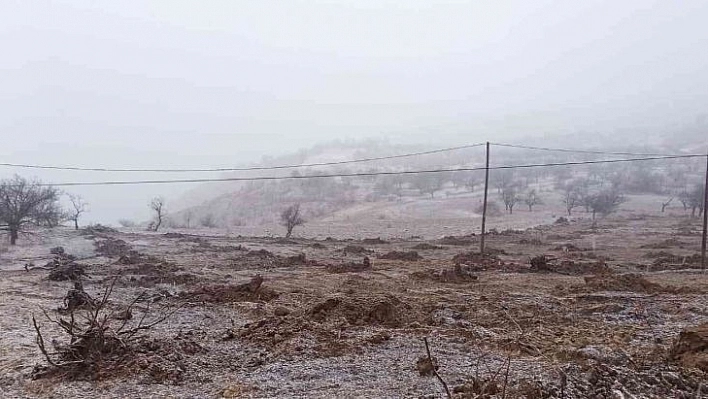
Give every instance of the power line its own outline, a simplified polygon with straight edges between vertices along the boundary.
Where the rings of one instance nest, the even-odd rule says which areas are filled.
[[[634,156],[666,156],[681,155],[679,154],[645,153],[623,152],[618,152],[596,151],[591,150],[569,149],[561,148],[539,147],[533,146],[502,143],[490,143],[490,144],[501,147],[505,147],[523,149],[557,152],[572,153],[578,153],[602,155],[611,155]]]
[[[122,185],[161,184],[192,183],[225,182],[252,181],[266,181],[323,178],[344,177],[360,177],[390,175],[404,175],[451,172],[476,171],[485,170],[484,167],[443,169],[388,172],[366,172],[343,174],[329,174],[307,175],[282,176],[241,177],[219,178],[185,179],[163,180],[110,181],[88,182],[46,183],[40,185],[45,186],[66,187],[71,186],[99,186]],[[541,167],[566,166],[611,163],[631,162],[657,160],[680,159],[707,157],[707,155],[697,154],[678,155],[602,160],[532,164],[497,166],[490,167],[489,170],[521,169]]]
[[[150,172],[171,173],[194,172],[219,172],[242,171],[254,171],[288,169],[321,166],[329,166],[395,159],[448,152],[478,147],[484,145],[484,143],[478,143],[476,144],[464,145],[420,152],[400,154],[396,155],[366,158],[350,160],[303,164],[294,165],[296,164],[272,166],[231,168],[208,168],[186,169],[154,169],[132,168],[119,168],[85,167],[25,164],[6,163],[0,163],[0,166],[23,168],[77,171],[102,172]]]

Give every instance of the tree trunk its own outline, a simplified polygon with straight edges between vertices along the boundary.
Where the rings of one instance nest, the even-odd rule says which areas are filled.
[[[9,228],[10,232],[10,245],[16,245],[16,243],[18,236],[18,231],[17,227],[10,226]]]
[[[528,205],[529,211],[530,212],[532,212],[532,205]]]
[[[292,233],[293,227],[295,226],[291,227],[289,226],[288,225],[286,234],[285,238],[290,238]]]
[[[75,230],[78,230],[79,228],[78,222],[78,218],[75,218],[74,220]]]
[[[155,226],[154,231],[156,231],[157,232],[162,222],[162,218],[158,216],[157,222]]]

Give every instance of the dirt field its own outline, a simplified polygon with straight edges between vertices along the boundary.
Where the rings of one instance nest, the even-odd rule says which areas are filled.
[[[215,398],[220,397],[302,397],[437,398],[447,396],[427,357],[423,338],[427,338],[437,371],[455,398],[708,398],[708,275],[698,270],[700,239],[698,219],[623,214],[597,222],[578,220],[517,231],[493,232],[488,239],[489,256],[478,255],[478,236],[451,236],[433,239],[379,239],[377,234],[358,240],[252,238],[206,234],[119,232],[108,229],[46,232],[0,254],[0,386],[4,397],[141,397]],[[76,348],[62,328],[45,317],[67,319],[76,298],[76,280],[93,300],[99,300],[108,286],[115,285],[102,310],[108,314],[107,331],[140,326],[174,311],[164,322],[137,332],[124,349],[105,352],[91,364],[50,366],[38,348],[31,315],[36,317],[51,359],[65,362]],[[62,245],[65,254],[50,254],[51,247]]]

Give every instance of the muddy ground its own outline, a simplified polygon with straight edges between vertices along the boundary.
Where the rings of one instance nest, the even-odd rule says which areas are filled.
[[[698,219],[632,214],[612,217],[595,223],[582,219],[519,231],[493,232],[487,239],[489,255],[478,255],[479,236],[451,236],[434,239],[305,239],[251,238],[212,234],[118,232],[108,229],[50,231],[0,255],[0,386],[4,397],[168,397],[191,398],[244,397],[300,397],[439,398],[447,394],[434,374],[423,341],[427,337],[436,370],[455,398],[687,398],[708,397],[708,296],[708,274],[699,271],[700,236]],[[31,315],[36,317],[51,359],[67,359],[68,336],[46,317],[67,319],[67,294],[79,280],[84,292],[96,300],[113,283],[113,291],[102,310],[111,314],[107,329],[130,328],[174,311],[164,322],[138,332],[136,339],[121,355],[83,368],[50,366],[38,348]],[[63,244],[65,254],[49,253],[56,244]],[[120,317],[129,308],[132,318]]]

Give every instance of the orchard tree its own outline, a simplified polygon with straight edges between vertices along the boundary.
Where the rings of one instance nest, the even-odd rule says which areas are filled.
[[[513,214],[513,209],[515,205],[521,198],[518,193],[517,185],[513,184],[508,184],[508,185],[501,187],[500,195],[505,205],[506,210],[511,214]]]
[[[67,219],[73,221],[76,230],[80,229],[79,228],[78,221],[81,215],[88,210],[88,204],[83,200],[81,196],[69,194],[69,198],[71,203],[71,208],[67,212]]]
[[[528,191],[524,197],[524,202],[528,207],[530,213],[533,209],[533,206],[542,204],[543,202],[542,200],[535,189],[532,189]]]
[[[23,226],[29,224],[56,226],[60,220],[62,215],[58,202],[59,198],[59,191],[53,187],[43,185],[38,181],[29,181],[15,174],[13,178],[0,181],[0,226],[9,232],[11,245],[15,245],[19,234]]]
[[[686,192],[687,207],[691,208],[691,213],[692,217],[696,217],[696,212],[698,209],[698,216],[700,217],[704,211],[704,207],[705,195],[704,186],[700,184],[696,184],[692,190]]]
[[[149,207],[155,214],[155,219],[152,223],[152,231],[158,231],[165,217],[166,213],[165,206],[165,202],[164,198],[160,197],[156,197],[151,200]]]
[[[297,226],[305,224],[305,220],[301,217],[300,210],[300,203],[289,206],[281,214],[281,223],[286,229],[286,238],[289,238],[292,234],[293,229]]]
[[[615,188],[611,188],[592,194],[587,197],[587,205],[591,209],[593,221],[598,213],[603,216],[606,216],[614,212],[620,205],[626,201],[625,197],[620,194]]]
[[[414,188],[418,189],[421,194],[429,194],[431,198],[434,198],[434,193],[442,189],[445,183],[445,176],[440,173],[424,173],[413,176],[411,183]]]

